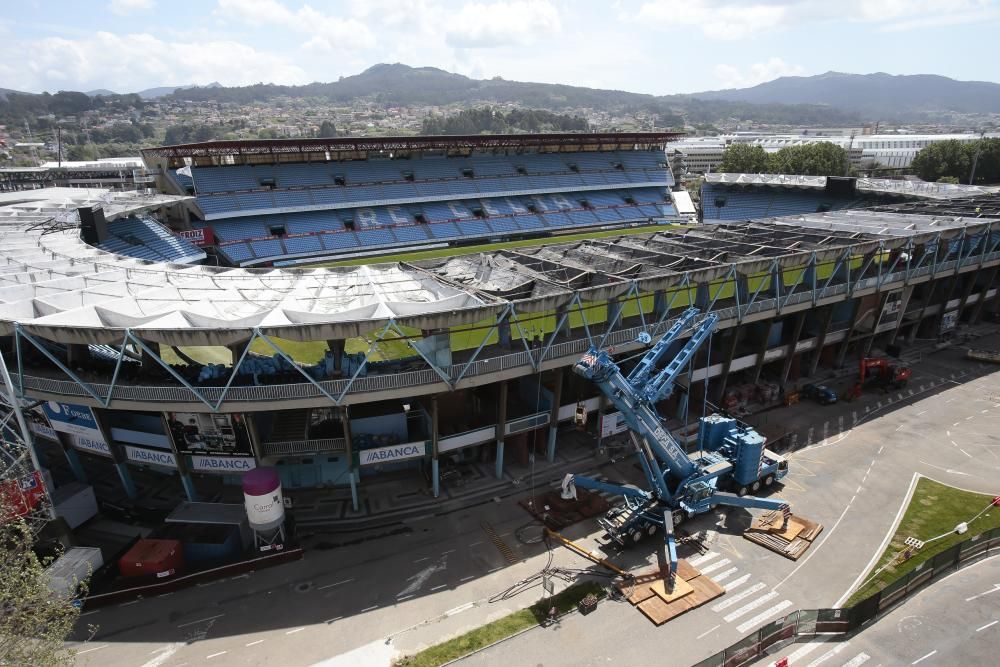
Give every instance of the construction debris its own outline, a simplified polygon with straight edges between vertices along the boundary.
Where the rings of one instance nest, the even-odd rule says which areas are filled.
[[[580,489],[575,500],[563,499],[558,491],[547,491],[539,496],[520,500],[518,504],[552,530],[559,530],[576,523],[584,519],[602,515],[607,512],[610,506],[603,497],[595,493]]]
[[[769,512],[759,517],[754,519],[751,525],[743,534],[744,538],[792,560],[796,560],[804,554],[823,529],[822,525],[795,515],[789,515],[787,526],[784,525],[783,517],[781,512]]]

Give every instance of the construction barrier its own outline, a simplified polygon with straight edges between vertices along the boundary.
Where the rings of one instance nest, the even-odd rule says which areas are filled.
[[[791,643],[810,640],[818,636],[835,636],[855,633],[877,620],[932,583],[952,573],[987,557],[1000,554],[1000,527],[972,537],[940,553],[920,564],[912,571],[887,585],[884,589],[860,601],[851,607],[795,611],[766,625],[723,650],[697,663],[692,667],[739,667],[750,664],[769,655],[776,655]]]

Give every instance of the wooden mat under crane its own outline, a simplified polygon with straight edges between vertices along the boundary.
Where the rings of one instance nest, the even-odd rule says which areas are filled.
[[[823,529],[823,525],[795,515],[789,515],[788,526],[782,529],[783,520],[781,512],[776,511],[767,513],[753,520],[752,524],[743,534],[744,538],[767,549],[793,560],[800,558],[808,549]]]
[[[678,561],[677,579],[671,592],[666,591],[666,571],[658,569],[650,570],[636,575],[634,579],[616,584],[620,592],[648,618],[655,624],[659,626],[722,595],[726,590],[683,559]]]

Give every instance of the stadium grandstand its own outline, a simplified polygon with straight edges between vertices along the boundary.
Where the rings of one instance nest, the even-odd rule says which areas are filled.
[[[669,133],[561,134],[492,136],[348,138],[205,143],[146,149],[143,157],[160,174],[163,190],[197,197],[190,226],[206,245],[214,244],[223,263],[237,266],[286,265],[337,255],[344,256],[410,247],[434,247],[557,234],[591,228],[609,228],[680,220],[669,193],[674,182],[664,156],[664,145],[677,135]]]
[[[738,174],[717,173],[705,175],[701,190],[701,220],[707,223],[777,217],[850,209],[863,209],[881,205],[918,200],[947,200],[1000,192],[1000,188],[924,182],[911,180],[766,174]]]
[[[153,180],[146,170],[142,157],[118,157],[101,159],[90,161],[50,161],[34,167],[0,167],[0,192],[16,191],[55,187],[100,188],[116,188],[121,189],[146,188],[152,186]]]

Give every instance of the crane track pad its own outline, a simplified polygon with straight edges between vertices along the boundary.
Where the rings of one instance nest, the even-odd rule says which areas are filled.
[[[823,529],[823,525],[796,515],[790,515],[787,528],[783,530],[780,514],[769,513],[753,521],[751,525],[743,534],[745,539],[792,560],[796,560],[804,554]]]

